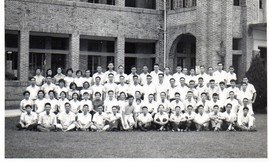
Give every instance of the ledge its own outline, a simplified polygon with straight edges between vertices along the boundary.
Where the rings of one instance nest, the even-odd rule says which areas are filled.
[[[196,11],[196,6],[192,6],[194,7],[183,8],[179,8],[174,10],[168,10],[168,14],[175,14],[179,13],[186,12]]]

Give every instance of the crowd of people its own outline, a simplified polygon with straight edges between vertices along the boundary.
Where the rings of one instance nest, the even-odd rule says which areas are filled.
[[[154,70],[149,73],[148,66],[143,66],[141,74],[138,74],[136,66],[131,68],[131,74],[128,75],[124,73],[124,68],[121,64],[115,72],[113,63],[108,63],[108,69],[105,73],[100,65],[97,68],[97,72],[92,75],[90,70],[85,70],[84,74],[80,69],[75,72],[71,69],[66,69],[66,75],[63,74],[63,69],[57,68],[57,74],[53,76],[51,69],[47,70],[45,78],[40,69],[36,69],[36,75],[30,79],[30,84],[23,93],[24,97],[20,104],[21,115],[19,123],[15,126],[20,130],[49,131],[124,131],[137,130],[146,131],[150,130],[165,131],[243,131],[255,131],[255,120],[252,105],[255,101],[256,97],[256,92],[254,87],[245,76],[242,81],[237,81],[237,77],[234,71],[234,67],[230,66],[228,72],[224,71],[222,63],[218,63],[216,71],[211,67],[206,68],[202,64],[197,75],[194,68],[188,69],[177,65],[176,73],[171,74],[169,67],[165,67],[163,72],[161,71],[158,64],[154,64]]]

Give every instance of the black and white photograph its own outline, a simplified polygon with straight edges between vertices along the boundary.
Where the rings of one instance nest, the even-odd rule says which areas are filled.
[[[2,62],[0,69],[5,76],[1,79],[3,102],[3,149],[3,156],[5,160],[30,158],[45,159],[49,158],[120,159],[124,158],[141,159],[157,158],[174,159],[208,159],[239,158],[264,160],[268,158],[267,79],[267,0],[261,0],[2,0],[1,5],[1,42]]]

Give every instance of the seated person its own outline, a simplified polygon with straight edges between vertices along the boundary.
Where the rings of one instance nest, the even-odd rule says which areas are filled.
[[[160,106],[159,104],[158,111],[155,115],[154,118],[155,128],[159,131],[163,131],[167,129],[168,120],[169,118],[167,113],[165,112],[164,107],[162,104]]]
[[[151,121],[152,123],[153,119],[151,115],[148,111],[148,108],[145,106],[143,106],[142,109],[142,113],[139,114],[137,118],[137,122],[138,126],[139,127],[141,131],[145,131],[149,130],[151,126]]]
[[[180,132],[184,130],[185,128],[184,121],[182,121],[184,118],[183,114],[182,114],[180,106],[176,106],[175,109],[175,111],[170,115],[170,119],[169,120],[173,128],[172,127],[172,131],[180,131]]]
[[[226,111],[222,114],[223,118],[223,123],[222,128],[227,131],[235,131],[234,125],[235,127],[236,118],[237,118],[235,113],[231,110],[233,110],[233,108],[232,104],[228,103],[226,106]]]
[[[214,105],[213,107],[213,111],[209,113],[209,117],[212,128],[215,131],[219,131],[221,128],[223,122],[221,121],[224,119],[222,114],[223,113],[219,112],[219,107],[218,105]]]
[[[38,123],[37,130],[43,132],[47,132],[55,130],[55,126],[57,123],[56,116],[55,114],[51,112],[51,105],[50,103],[46,103],[45,106],[45,111],[39,114],[39,118]]]
[[[193,111],[193,107],[192,105],[188,105],[187,108],[186,112],[184,114],[184,119],[183,117],[182,122],[185,122],[186,127],[184,131],[196,130],[195,123],[194,124],[194,119],[196,115],[197,114]]]
[[[107,116],[107,122],[109,126],[109,129],[107,130],[112,131],[117,131],[121,130],[119,129],[121,122],[121,114],[117,111],[119,111],[117,106],[112,106],[112,113],[109,113]]]
[[[203,105],[199,105],[198,108],[198,112],[195,116],[194,120],[197,130],[195,131],[200,131],[204,130],[206,131],[210,129],[208,129],[209,125],[209,121],[210,121],[208,114],[207,115],[204,111],[204,107]]]
[[[59,130],[61,130],[65,132],[73,130],[75,130],[76,124],[76,120],[75,122],[76,115],[72,112],[71,111],[71,105],[68,101],[66,104],[65,102],[65,111],[61,112],[58,116],[58,121],[56,125],[56,128]]]
[[[101,105],[100,104],[97,108],[97,112],[93,115],[93,119],[92,120],[93,124],[91,126],[91,130],[94,131],[100,132],[101,131],[105,131],[109,129],[109,125],[105,125],[105,121],[107,120],[107,115],[104,111],[103,113],[103,106]]]
[[[88,104],[84,104],[82,108],[82,113],[79,113],[77,117],[76,128],[81,131],[89,131],[89,129],[92,124],[91,119],[92,121],[92,116],[89,112],[89,108]]]
[[[35,130],[37,126],[37,115],[36,113],[32,111],[32,106],[30,105],[26,105],[25,108],[25,112],[21,114],[19,123],[15,126],[20,130],[24,129],[29,130]]]
[[[248,107],[244,107],[243,110],[243,112],[238,114],[237,122],[237,126],[239,130],[244,131],[256,131],[255,124],[254,126],[255,118],[250,114],[249,113],[249,109]]]

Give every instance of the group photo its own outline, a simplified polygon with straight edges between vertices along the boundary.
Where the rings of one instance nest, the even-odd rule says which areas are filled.
[[[267,0],[92,0],[5,0],[3,5],[4,19],[4,57],[4,116],[4,159],[41,158],[176,158],[256,158],[263,159],[268,158],[267,105]]]

